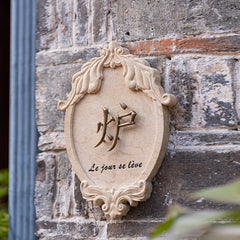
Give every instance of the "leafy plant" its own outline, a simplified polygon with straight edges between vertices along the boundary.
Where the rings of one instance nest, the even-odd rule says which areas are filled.
[[[0,199],[8,195],[8,178],[9,176],[8,171],[7,169],[4,169],[0,170]]]
[[[0,170],[0,240],[7,240],[8,238],[8,223],[9,219],[8,210],[7,200],[8,192],[8,180],[9,176],[7,168],[2,170]]]
[[[167,239],[172,240],[187,239],[191,239],[218,240],[235,240],[240,239],[240,209],[223,211],[211,210],[192,211],[192,210],[177,205],[171,207],[168,212],[165,222],[159,225],[150,237],[155,239],[167,231]],[[191,198],[203,198],[207,200],[229,204],[235,204],[240,205],[240,179],[231,183],[225,185],[207,189],[192,194]]]
[[[7,210],[3,209],[5,210],[0,210],[0,239],[3,240],[7,239],[8,235],[8,224],[9,216]]]

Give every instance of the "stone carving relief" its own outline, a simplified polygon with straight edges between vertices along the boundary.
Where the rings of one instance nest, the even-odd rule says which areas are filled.
[[[100,206],[108,219],[116,219],[126,215],[131,205],[136,207],[139,201],[146,201],[150,196],[152,189],[151,181],[161,165],[167,146],[169,126],[168,106],[175,106],[176,98],[172,95],[166,94],[160,85],[160,74],[158,70],[150,67],[146,61],[129,54],[128,50],[111,42],[108,49],[102,49],[99,57],[93,58],[82,66],[81,70],[72,77],[72,89],[66,101],[59,101],[58,109],[65,112],[65,138],[68,155],[74,170],[81,181],[80,189],[84,198]]]

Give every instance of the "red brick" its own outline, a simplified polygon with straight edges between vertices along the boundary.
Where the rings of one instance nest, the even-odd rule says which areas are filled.
[[[205,38],[187,38],[178,40],[176,44],[177,49],[181,52],[195,51],[214,52],[232,52],[239,51],[240,49],[240,35],[236,35],[232,36],[213,37]]]
[[[151,40],[147,40],[131,43],[126,43],[124,46],[128,48],[132,54],[141,55],[161,55],[173,53],[208,52],[235,52],[240,51],[240,35],[234,35],[232,36],[208,37],[191,37],[179,39],[169,39]]]

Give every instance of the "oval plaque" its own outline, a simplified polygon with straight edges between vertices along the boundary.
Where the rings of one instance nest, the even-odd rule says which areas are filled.
[[[136,206],[138,202],[147,200],[150,196],[152,188],[151,180],[157,172],[162,162],[167,147],[169,118],[167,106],[173,106],[176,102],[175,96],[169,94],[165,94],[160,85],[160,74],[158,70],[151,68],[146,61],[129,54],[128,50],[119,46],[114,43],[110,43],[109,48],[101,50],[100,57],[94,58],[83,65],[80,71],[75,74],[72,79],[72,89],[66,101],[59,101],[58,110],[66,111],[65,120],[65,137],[67,152],[74,170],[81,181],[80,189],[84,198],[102,207],[107,218],[114,219],[126,215],[129,210],[130,206]]]

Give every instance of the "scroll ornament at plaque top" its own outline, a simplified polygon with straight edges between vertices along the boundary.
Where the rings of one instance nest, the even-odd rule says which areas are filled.
[[[160,74],[158,70],[150,67],[147,61],[131,55],[127,49],[111,42],[108,49],[102,49],[99,57],[94,58],[85,63],[79,71],[72,78],[72,89],[66,101],[59,101],[58,110],[66,111],[64,132],[67,152],[74,171],[81,181],[80,187],[83,198],[100,206],[108,219],[116,219],[126,215],[131,206],[137,206],[138,202],[147,200],[150,196],[152,189],[151,181],[157,172],[162,162],[167,147],[169,126],[169,120],[168,107],[176,105],[176,98],[172,95],[166,94],[160,85]]]

